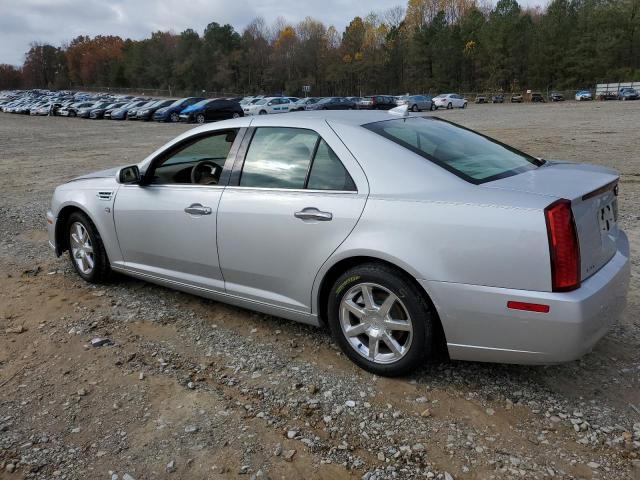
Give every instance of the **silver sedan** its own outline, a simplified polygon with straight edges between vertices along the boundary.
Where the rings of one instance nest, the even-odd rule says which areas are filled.
[[[58,256],[66,250],[78,275],[90,282],[104,282],[118,272],[224,302],[314,325],[328,327],[345,354],[363,368],[381,375],[402,375],[443,349],[453,359],[516,363],[545,364],[575,359],[591,349],[617,319],[625,304],[629,278],[629,243],[617,220],[618,173],[606,168],[536,158],[445,120],[371,112],[316,112],[234,119],[196,128],[184,133],[137,164],[82,176],[56,188],[47,217],[50,243]]]

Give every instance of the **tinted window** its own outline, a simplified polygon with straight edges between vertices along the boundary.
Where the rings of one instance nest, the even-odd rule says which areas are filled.
[[[303,189],[313,150],[318,139],[318,135],[310,130],[292,128],[266,127],[257,129],[253,137],[246,156],[240,181],[241,186],[251,187]]]
[[[472,183],[481,183],[512,175],[536,168],[542,164],[539,160],[478,134],[447,122],[431,118],[413,118],[409,119],[385,121],[364,125],[370,130],[428,159]]]
[[[322,190],[338,190],[351,191],[356,190],[355,184],[337,156],[326,143],[324,140],[321,140],[314,158],[307,186],[308,189]]]

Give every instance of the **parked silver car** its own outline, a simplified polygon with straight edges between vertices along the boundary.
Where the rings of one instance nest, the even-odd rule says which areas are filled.
[[[409,110],[413,112],[416,112],[428,110],[435,110],[435,106],[432,101],[431,97],[423,95],[404,95],[406,96],[401,96],[397,99],[396,103],[398,106],[407,105]]]
[[[47,217],[50,243],[58,255],[67,250],[76,272],[88,282],[103,282],[115,271],[235,305],[315,325],[327,325],[345,354],[364,369],[383,375],[398,375],[413,369],[443,345],[453,359],[540,364],[573,360],[591,349],[617,319],[625,304],[630,271],[628,239],[617,223],[618,173],[607,168],[538,159],[440,118],[391,115],[387,113],[354,111],[247,117],[206,125],[186,132],[135,165],[85,175],[56,188]]]

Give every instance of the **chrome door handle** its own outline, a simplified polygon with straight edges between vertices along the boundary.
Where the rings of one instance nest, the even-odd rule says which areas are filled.
[[[331,212],[325,212],[321,211],[314,207],[306,207],[301,211],[295,212],[294,215],[297,218],[303,220],[309,220],[328,221],[332,220],[333,217]]]
[[[185,213],[192,215],[209,215],[212,213],[212,209],[210,207],[204,206],[198,203],[194,203],[184,209]]]

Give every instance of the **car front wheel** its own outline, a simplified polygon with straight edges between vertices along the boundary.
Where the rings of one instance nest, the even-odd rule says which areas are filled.
[[[447,109],[452,109],[453,107],[452,108],[452,104],[450,101],[447,105]]]
[[[171,123],[172,122],[177,123],[179,120],[179,114],[177,112],[173,112],[170,116]]]
[[[467,102],[466,102],[464,103],[463,103],[462,107],[464,110],[467,106]]]
[[[197,123],[201,124],[205,123],[205,118],[203,114],[198,114],[196,117],[196,119]]]
[[[362,368],[378,375],[391,376],[402,375],[423,364],[428,355],[433,352],[433,317],[429,306],[422,293],[413,281],[391,267],[381,264],[372,263],[357,266],[347,271],[337,279],[331,291],[328,302],[328,320],[333,336],[345,355]]]
[[[102,283],[108,280],[111,275],[111,270],[108,258],[100,236],[93,223],[83,212],[75,212],[70,215],[67,225],[67,230],[69,246],[69,256],[72,264],[78,275],[88,282],[93,283]]]

